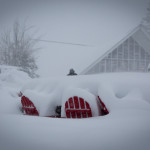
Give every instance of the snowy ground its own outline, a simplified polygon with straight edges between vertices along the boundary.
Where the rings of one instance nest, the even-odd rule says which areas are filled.
[[[150,150],[150,91],[149,93],[150,85],[150,73],[116,73],[87,76],[64,77],[49,79],[42,79],[42,83],[38,85],[41,81],[37,80],[31,82],[25,85],[26,82],[30,80],[28,76],[22,72],[11,69],[3,71],[0,75],[0,150],[73,150],[82,149],[87,150],[128,150]],[[85,119],[70,119],[50,118],[44,117],[26,116],[21,113],[19,108],[21,104],[17,95],[20,90],[32,89],[28,85],[33,85],[36,89],[32,88],[34,92],[38,92],[38,90],[45,94],[51,93],[58,94],[61,98],[66,87],[81,88],[90,92],[95,96],[100,95],[110,111],[109,115],[96,117]],[[47,86],[53,81],[54,85]]]

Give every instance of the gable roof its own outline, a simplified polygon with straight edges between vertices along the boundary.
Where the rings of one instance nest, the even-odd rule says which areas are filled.
[[[141,47],[143,47],[149,54],[150,52],[150,36],[146,30],[146,28],[141,24],[137,26],[131,31],[122,39],[111,48],[102,55],[95,61],[81,72],[80,74],[84,74],[93,67],[104,58],[110,53],[131,36],[134,37]]]

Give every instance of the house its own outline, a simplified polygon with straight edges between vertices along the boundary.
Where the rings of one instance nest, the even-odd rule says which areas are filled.
[[[146,72],[148,71],[148,67],[150,63],[150,36],[143,25],[140,25],[135,28],[127,35],[120,41],[110,49],[101,56],[94,62],[84,70],[80,73],[83,74],[96,74],[106,72]]]

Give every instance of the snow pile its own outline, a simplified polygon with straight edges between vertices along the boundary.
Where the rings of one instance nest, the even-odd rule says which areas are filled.
[[[75,96],[80,96],[86,100],[90,104],[93,111],[93,115],[96,116],[98,115],[97,104],[95,95],[96,89],[97,82],[93,81],[94,80],[87,81],[86,77],[84,81],[79,81],[84,79],[84,77],[76,76],[72,77],[68,76],[67,77],[55,78],[35,79],[28,83],[22,88],[21,92],[22,92],[24,96],[28,97],[34,104],[36,107],[38,111],[40,116],[49,116],[56,115],[55,109],[57,108],[55,107],[61,105],[62,107],[62,117],[64,117],[65,116],[64,111],[64,104],[70,97]]]
[[[58,78],[36,79],[32,80],[25,84],[28,80],[24,80],[24,85],[21,91],[34,102],[41,116],[48,115],[50,110],[50,114],[54,114],[54,107],[61,104],[64,108],[64,103],[69,97],[74,95],[83,97],[88,100],[91,106],[96,109],[95,98],[99,95],[107,107],[110,112],[108,115],[95,117],[84,119],[69,119],[29,116],[21,114],[18,109],[20,103],[20,98],[17,98],[17,92],[20,87],[18,83],[5,81],[0,80],[0,111],[3,109],[3,113],[0,112],[0,148],[2,150],[44,150],[75,150],[79,149],[86,150],[96,150],[100,149],[105,150],[150,150],[150,91],[149,93],[150,86],[150,77],[149,73],[112,73],[108,74],[85,76],[64,77]],[[18,74],[16,70],[16,74],[14,71],[14,76]]]
[[[113,91],[113,89],[109,87],[111,86],[109,85],[101,85],[98,90],[98,94],[99,96],[106,106],[109,112],[112,113],[114,111],[119,111],[125,109],[125,110],[132,109],[132,110],[135,109],[139,110],[141,109],[145,110],[150,111],[150,103],[147,103],[145,99],[144,101],[144,96],[142,92],[138,89],[133,89],[127,93],[126,94],[126,95],[120,98],[117,97]],[[122,94],[120,93],[122,96],[123,94],[122,92]],[[120,86],[121,88],[121,85]]]
[[[19,86],[23,85],[25,81],[30,79],[31,78],[27,75],[28,74],[22,71],[19,71],[19,68],[11,66],[8,66],[0,65],[0,73],[1,71],[0,76],[0,80],[6,83],[5,85],[9,84],[10,87],[10,85],[14,86],[14,84],[17,84]]]
[[[105,104],[109,112],[125,109],[139,109],[150,110],[150,101],[149,97],[150,97],[149,91],[150,87],[150,77],[148,73],[123,73],[117,73],[111,74],[105,74],[89,76],[76,76],[70,77],[70,76],[55,78],[36,79],[31,82],[27,83],[22,89],[22,93],[32,101],[35,105],[41,117],[42,116],[48,116],[55,115],[55,110],[56,106],[61,105],[62,107],[62,117],[65,117],[65,102],[71,97],[76,96],[84,98],[90,105],[92,110],[93,116],[99,116],[98,110],[98,106],[96,100],[98,95]]]
[[[30,90],[26,90],[23,94],[31,100],[32,100],[32,101],[36,107],[37,111],[38,111],[40,116],[55,116],[56,114],[55,109],[57,105],[57,96],[54,94],[48,94],[38,93],[33,90],[34,91]]]
[[[0,65],[0,113],[12,113],[19,114],[21,113],[19,109],[21,106],[20,102],[20,98],[18,97],[18,93],[20,90],[20,89],[25,82],[30,79],[27,74],[23,72],[18,70],[18,68],[14,67]]]

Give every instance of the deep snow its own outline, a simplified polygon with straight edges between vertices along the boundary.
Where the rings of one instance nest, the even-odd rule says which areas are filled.
[[[150,85],[150,73],[115,73],[85,76],[77,76],[71,77],[69,76],[56,78],[38,79],[32,80],[22,72],[15,70],[1,73],[0,76],[0,150],[50,150],[68,150],[84,149],[87,150],[96,150],[100,149],[105,150],[149,150],[150,148],[150,91],[149,93]],[[29,91],[47,97],[50,95],[56,100],[58,104],[63,101],[68,94],[68,90],[79,88],[95,96],[99,95],[106,105],[110,113],[105,116],[100,116],[84,119],[70,119],[50,118],[44,117],[26,116],[21,113],[19,109],[20,105],[21,105],[20,100],[17,95],[20,90],[24,93]]]

